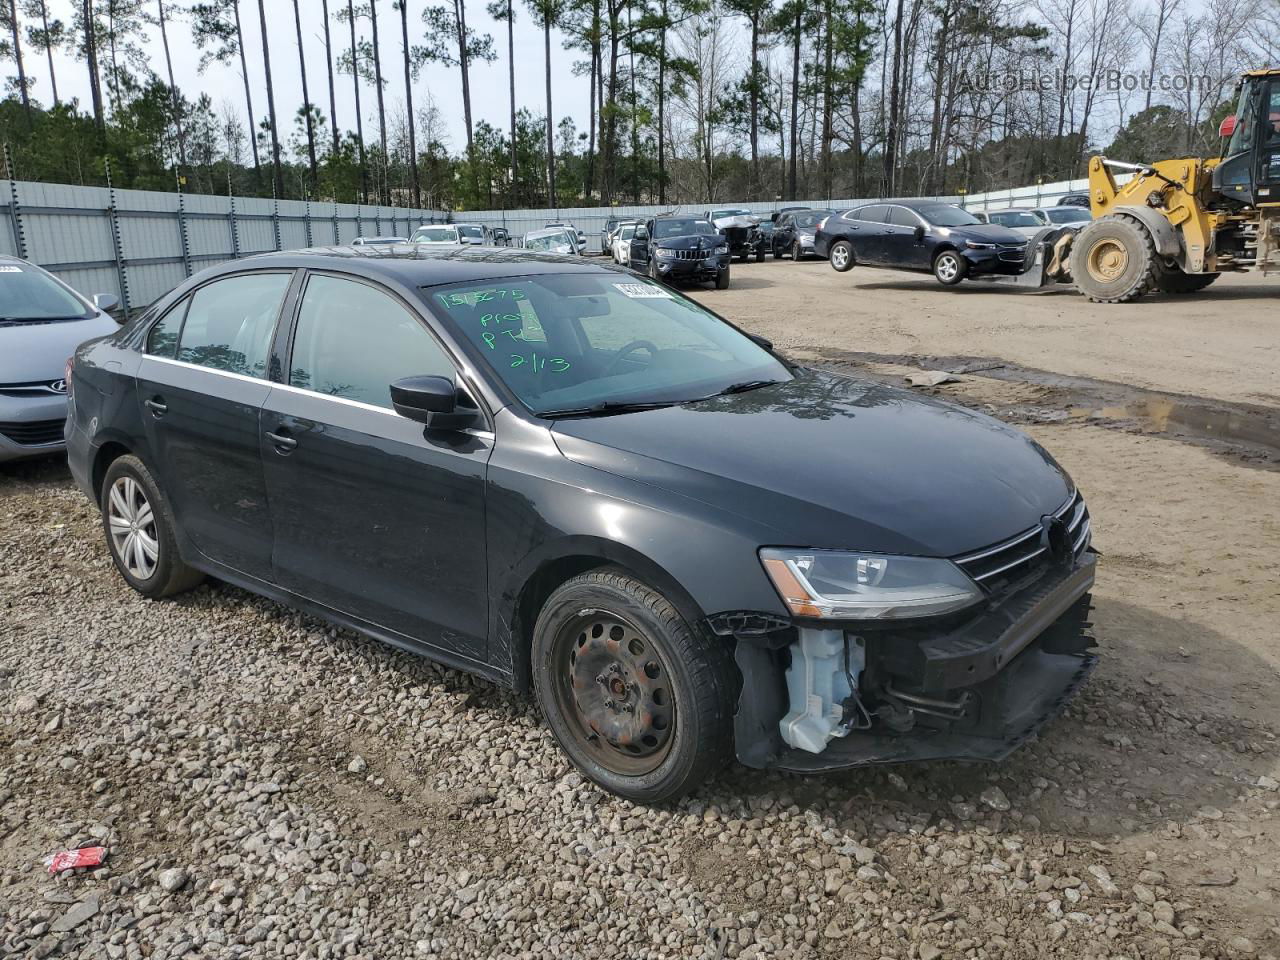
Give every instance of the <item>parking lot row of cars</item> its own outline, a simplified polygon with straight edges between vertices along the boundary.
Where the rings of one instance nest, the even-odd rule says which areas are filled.
[[[858,263],[893,269],[928,271],[948,287],[975,276],[1022,276],[1030,268],[1035,245],[1052,241],[1060,231],[1079,227],[1090,220],[1090,210],[1074,194],[1053,207],[1016,208],[976,213],[938,201],[874,201],[842,211],[826,208],[784,207],[764,219],[744,209],[708,210],[700,217],[685,215],[656,216],[645,220],[609,219],[601,233],[602,254],[662,281],[713,282],[718,289],[728,288],[731,260],[763,262],[767,255],[796,261],[815,256],[829,260],[834,269],[845,273]]]

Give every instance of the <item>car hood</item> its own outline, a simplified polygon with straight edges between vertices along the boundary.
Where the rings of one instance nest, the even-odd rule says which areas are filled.
[[[1029,528],[1064,504],[1072,489],[1070,479],[1046,451],[1023,433],[976,411],[876,383],[800,369],[793,381],[680,406],[614,416],[557,421],[553,433],[563,454],[571,460],[667,489],[748,519],[767,543],[949,557],[992,544]]]
[[[116,323],[106,314],[99,313],[92,318],[0,326],[0,384],[27,383],[61,379],[65,371],[65,364],[78,346],[88,340],[109,334],[119,329]]]
[[[969,239],[980,242],[1007,244],[1025,244],[1026,237],[1010,228],[995,224],[977,224],[946,228],[952,238],[962,239]]]
[[[666,237],[656,241],[656,247],[670,249],[702,249],[711,250],[725,242],[722,236],[706,235],[686,235],[688,236]]]

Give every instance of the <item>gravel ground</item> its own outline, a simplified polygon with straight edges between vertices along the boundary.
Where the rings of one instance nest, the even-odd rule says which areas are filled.
[[[746,958],[1272,958],[1280,954],[1280,767],[1276,581],[1280,526],[1263,505],[1280,502],[1280,476],[1174,441],[1067,423],[1032,427],[1089,493],[1103,557],[1096,620],[1104,661],[1078,701],[1038,739],[997,767],[931,763],[812,779],[732,769],[672,808],[645,808],[606,795],[571,771],[529,701],[215,582],[171,601],[149,602],[129,591],[110,565],[95,511],[56,462],[0,466],[0,956],[110,958]],[[99,844],[110,851],[104,866],[49,875],[42,860],[56,850]],[[975,404],[1010,387],[967,377],[959,398]],[[1201,568],[1193,584],[1178,577],[1189,562]]]

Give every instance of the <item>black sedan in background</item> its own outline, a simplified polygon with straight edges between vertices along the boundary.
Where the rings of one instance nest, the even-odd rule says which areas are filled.
[[[1094,663],[1084,631],[1094,570],[1088,511],[1068,476],[1034,440],[984,414],[882,385],[794,367],[717,315],[663,285],[602,262],[491,249],[395,246],[274,253],[225,263],[192,277],[116,333],[78,348],[72,369],[67,446],[74,479],[101,510],[104,537],[118,573],[138,593],[157,599],[194,587],[208,575],[520,691],[533,689],[552,733],[581,772],[607,789],[644,803],[687,793],[734,755],[751,766],[810,771],[943,756],[998,760],[1045,722],[1083,681]]]
[[[769,240],[773,258],[778,259],[789,255],[794,262],[814,254],[814,242],[818,224],[837,212],[827,209],[808,209],[783,213],[776,220],[773,233]]]
[[[931,201],[899,201],[864,205],[824,219],[818,227],[813,252],[829,259],[834,269],[845,272],[856,264],[909,270],[930,271],[943,285],[955,285],[973,274],[1021,274],[1029,240],[1009,228],[984,223],[957,206]]]
[[[712,222],[704,218],[667,216],[654,218],[637,227],[631,242],[629,265],[632,269],[645,271],[650,278],[663,282],[712,282],[718,290],[729,288],[731,255],[729,241],[720,233]]]

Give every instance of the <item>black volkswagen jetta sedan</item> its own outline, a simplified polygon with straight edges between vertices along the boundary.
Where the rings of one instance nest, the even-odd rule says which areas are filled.
[[[678,293],[612,265],[503,250],[401,246],[328,249],[258,256],[217,266],[188,280],[118,332],[80,347],[73,361],[68,438],[73,475],[101,510],[106,544],[123,580],[146,597],[168,597],[211,576],[536,696],[554,736],[584,775],[624,797],[657,802],[686,793],[733,756],[749,766],[814,771],[920,758],[1001,759],[1065,703],[1093,666],[1086,623],[1094,566],[1087,508],[1067,475],[1036,442],[991,417],[894,388],[790,365],[759,340]]]
[[[1008,227],[983,223],[960,207],[935,201],[897,201],[864,205],[824,219],[817,228],[813,249],[818,255],[829,259],[835,271],[849,271],[855,264],[932,272],[939,282],[950,287],[975,274],[1021,274],[1029,240]]]

